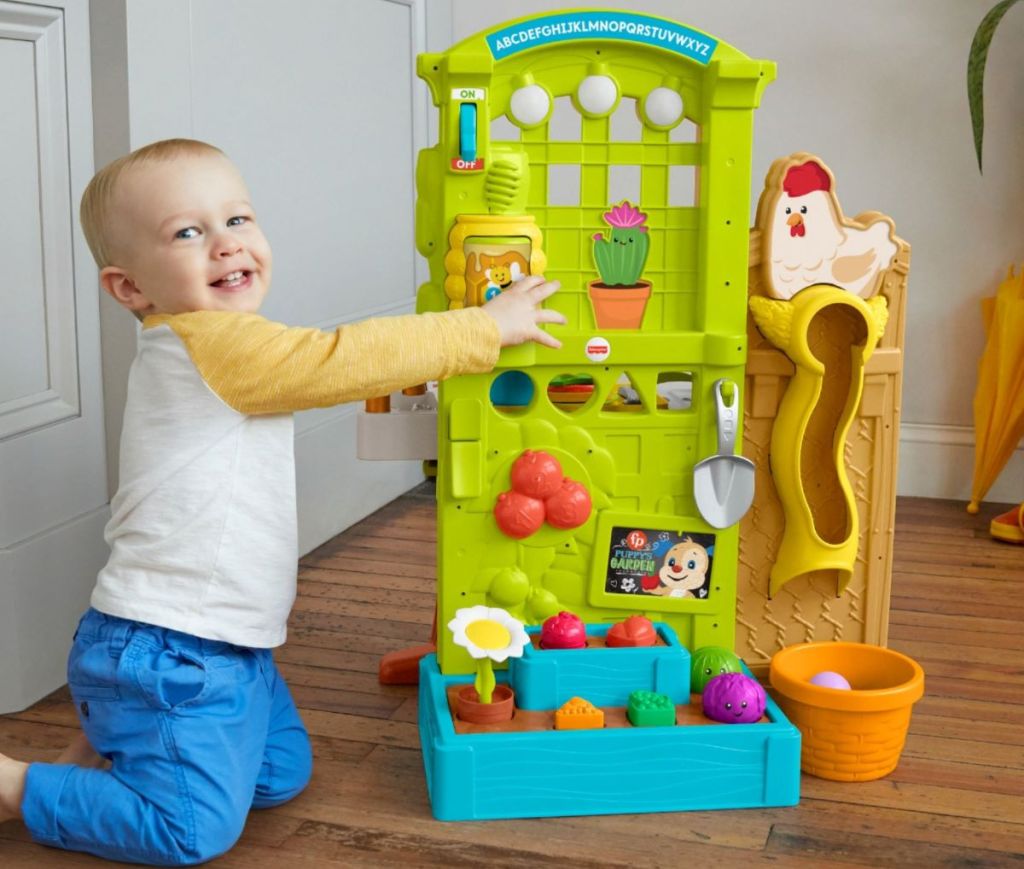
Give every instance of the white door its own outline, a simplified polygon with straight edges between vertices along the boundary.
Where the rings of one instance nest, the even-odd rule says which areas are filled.
[[[414,157],[426,143],[428,92],[415,75],[414,55],[427,49],[428,20],[426,0],[308,0],[290,5],[266,0],[164,0],[159,4],[134,0],[94,1],[94,44],[107,46],[95,110],[118,127],[117,104],[125,105],[126,150],[166,137],[189,136],[214,143],[234,159],[247,179],[260,222],[274,249],[274,281],[262,314],[284,323],[329,328],[366,317],[410,312],[418,284],[426,279],[425,265],[414,251]],[[359,462],[355,457],[355,406],[302,413],[296,419],[300,546],[304,553],[422,480],[419,462]],[[108,421],[120,416],[125,361],[107,364]],[[450,3],[431,1],[429,32],[446,45]],[[117,66],[117,34],[125,40],[123,82],[111,76],[108,58]],[[111,329],[109,360],[122,353],[126,331],[118,336]]]
[[[89,593],[107,552],[101,533],[108,515],[103,423],[96,269],[77,225],[77,202],[93,171],[93,157],[87,0],[49,0],[44,4],[0,1],[0,198],[0,713],[22,709],[65,682],[65,661],[76,619],[87,605]]]

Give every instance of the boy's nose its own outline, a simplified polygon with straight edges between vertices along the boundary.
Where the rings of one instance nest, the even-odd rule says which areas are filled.
[[[217,257],[226,258],[234,255],[242,250],[242,245],[237,238],[228,236],[219,238],[215,245],[214,252]]]

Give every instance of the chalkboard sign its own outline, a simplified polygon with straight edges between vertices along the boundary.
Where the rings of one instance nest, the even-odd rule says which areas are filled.
[[[637,595],[681,599],[707,599],[710,594],[714,552],[715,534],[615,525],[611,530],[607,554],[604,590],[607,594],[622,595]]]

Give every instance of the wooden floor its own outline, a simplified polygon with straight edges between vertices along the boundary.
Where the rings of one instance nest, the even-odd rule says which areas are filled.
[[[803,776],[801,805],[782,809],[449,824],[433,821],[426,794],[417,734],[415,689],[378,686],[375,672],[381,653],[426,640],[434,604],[434,516],[432,492],[425,486],[391,504],[303,559],[289,642],[277,656],[312,736],[317,761],[311,787],[290,805],[252,814],[239,845],[210,865],[220,867],[542,867],[705,867],[770,862],[777,866],[991,867],[1024,864],[1024,548],[991,541],[986,522],[996,509],[970,518],[959,503],[917,499],[899,500],[889,645],[918,659],[926,671],[926,695],[915,708],[901,764],[887,779],[846,785]],[[20,714],[0,718],[0,751],[25,759],[51,759],[77,730],[76,715],[64,688]],[[20,821],[0,826],[0,867],[99,866],[103,860],[33,845]]]

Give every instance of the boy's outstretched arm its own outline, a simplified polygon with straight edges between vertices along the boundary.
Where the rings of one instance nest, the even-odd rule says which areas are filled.
[[[327,406],[384,395],[403,387],[460,374],[489,372],[496,364],[500,347],[532,340],[556,348],[561,344],[541,330],[541,324],[566,322],[560,313],[540,308],[542,301],[558,289],[558,282],[546,282],[539,276],[524,279],[484,306],[445,312],[372,319],[330,330],[287,327],[252,314],[207,311],[146,317],[144,330],[166,326],[177,335],[206,385],[229,406],[244,414],[273,414]]]

